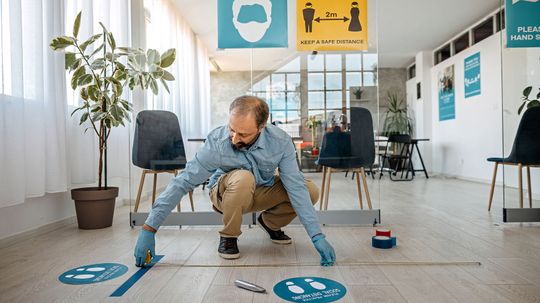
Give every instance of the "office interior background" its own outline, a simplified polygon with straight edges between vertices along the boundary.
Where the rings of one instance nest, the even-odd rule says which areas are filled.
[[[323,228],[330,242],[335,245],[338,262],[439,262],[439,265],[371,265],[334,267],[212,268],[182,268],[181,264],[227,264],[216,255],[218,226],[212,221],[184,225],[180,219],[158,232],[157,247],[174,266],[154,268],[120,299],[128,301],[251,302],[281,302],[270,290],[278,281],[297,276],[320,276],[339,281],[348,288],[343,302],[537,302],[540,298],[540,213],[537,207],[540,199],[539,153],[528,164],[504,158],[538,144],[540,129],[528,130],[529,142],[520,141],[520,123],[527,114],[533,123],[539,119],[535,108],[540,80],[540,48],[535,47],[508,48],[505,0],[413,1],[367,0],[367,50],[297,51],[297,43],[297,1],[286,1],[288,47],[229,49],[218,49],[218,0],[12,1],[0,2],[0,253],[0,288],[4,302],[104,301],[130,275],[136,272],[132,254],[142,220],[150,210],[153,201],[175,175],[169,171],[149,172],[133,163],[138,112],[149,110],[171,111],[178,118],[185,160],[190,161],[211,130],[228,122],[229,105],[238,95],[254,95],[266,100],[270,109],[270,122],[286,131],[295,143],[299,168],[325,192],[314,207],[320,212],[350,211],[354,218],[335,216]],[[97,185],[100,142],[88,123],[80,123],[85,111],[72,112],[83,103],[78,89],[72,89],[71,74],[64,69],[65,56],[48,47],[54,37],[71,34],[77,14],[81,11],[80,40],[101,32],[100,21],[113,33],[118,46],[158,50],[161,54],[174,47],[177,56],[167,70],[175,79],[159,86],[157,95],[151,89],[127,91],[122,95],[131,104],[130,121],[113,128],[107,142],[107,183],[118,188],[112,227],[93,230],[79,229],[71,189]],[[319,162],[325,151],[325,135],[338,127],[346,133],[355,122],[354,108],[367,108],[371,117],[374,160],[359,173],[339,171],[332,174]],[[317,261],[318,257],[300,225],[294,224],[285,229],[295,240],[293,247],[277,248],[267,243],[261,231],[250,224],[243,229],[244,257],[232,264],[288,263]],[[119,262],[130,267],[125,277],[89,286],[61,284],[57,277],[65,271],[87,263]],[[203,214],[190,220],[203,220],[212,210],[208,188],[202,185],[180,201],[179,213]],[[390,228],[398,238],[398,245],[388,251],[371,248],[371,238],[376,227]],[[246,279],[268,288],[266,296],[235,288],[234,279]],[[470,93],[467,62],[478,60],[479,90]],[[451,92],[452,108],[441,109],[441,97]],[[408,135],[407,142],[389,142],[394,134]],[[521,0],[513,4],[539,5],[535,2]],[[464,261],[482,265],[446,264]],[[525,94],[531,101],[521,108]],[[320,21],[313,28],[326,24]]]

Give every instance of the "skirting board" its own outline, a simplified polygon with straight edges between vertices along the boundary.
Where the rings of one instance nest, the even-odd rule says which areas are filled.
[[[529,222],[540,222],[540,208],[503,208],[503,222],[508,223]]]
[[[7,247],[17,243],[23,241],[40,236],[60,228],[77,223],[76,217],[72,216],[64,219],[41,226],[37,227],[33,229],[9,236],[0,240],[0,247]]]
[[[321,224],[330,225],[372,225],[381,223],[380,209],[374,209],[372,210],[340,210],[318,211],[317,215]],[[172,212],[166,219],[162,225],[167,226],[192,225],[223,225],[222,214],[215,212]],[[138,213],[130,212],[130,220],[131,226],[142,226],[147,218],[148,213]],[[244,214],[242,224],[247,225],[255,224],[255,222],[253,214]],[[291,224],[301,224],[298,218],[295,218]]]

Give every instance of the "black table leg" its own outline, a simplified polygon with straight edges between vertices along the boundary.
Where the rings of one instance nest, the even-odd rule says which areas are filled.
[[[422,157],[417,144],[416,143],[414,144],[418,153],[419,157],[420,160],[422,165],[423,171],[425,175],[425,176],[428,180],[429,177]]]

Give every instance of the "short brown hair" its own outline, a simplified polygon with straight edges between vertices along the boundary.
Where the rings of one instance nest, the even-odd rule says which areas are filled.
[[[259,129],[265,126],[267,122],[269,115],[269,108],[266,102],[262,99],[255,96],[246,95],[236,98],[231,104],[229,110],[230,114],[234,111],[239,114],[244,115],[251,113],[255,116],[256,122]]]

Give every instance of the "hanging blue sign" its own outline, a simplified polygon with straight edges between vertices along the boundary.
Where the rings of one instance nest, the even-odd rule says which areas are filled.
[[[86,265],[69,270],[65,272],[61,275],[59,277],[60,282],[67,284],[88,284],[107,281],[121,276],[128,271],[128,267],[122,264],[114,263],[103,263],[97,264]]]
[[[345,296],[346,292],[346,288],[338,282],[328,279],[317,277],[297,277],[284,280],[276,284],[273,289],[274,293],[282,299],[291,302],[308,302],[312,303],[323,302],[333,302],[338,300]]]
[[[439,73],[439,81],[438,85],[439,95],[439,121],[442,121],[455,119],[455,102],[454,71],[454,67],[453,65],[446,68]]]
[[[465,59],[464,64],[464,84],[465,98],[467,98],[481,94],[481,82],[480,57],[480,53],[477,53]]]
[[[507,46],[508,48],[529,47],[540,47],[540,0],[506,0],[506,6],[505,10],[506,18]]]
[[[222,49],[233,48],[257,48],[288,47],[287,0],[218,0],[218,48]]]

